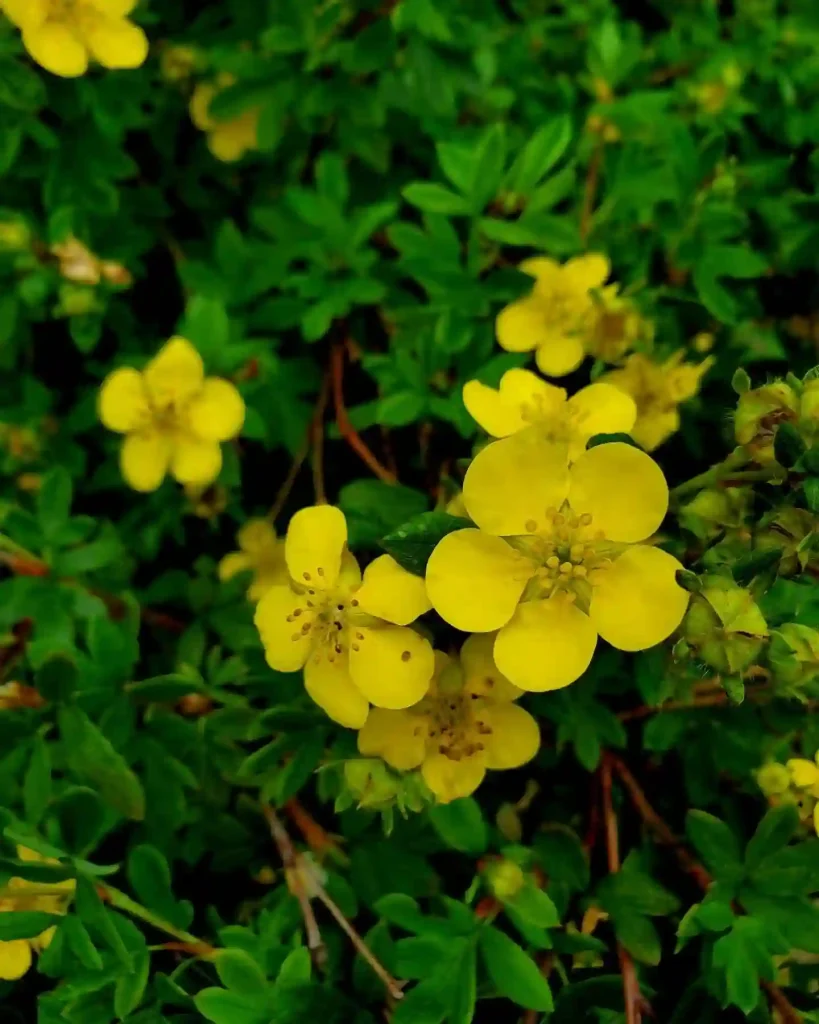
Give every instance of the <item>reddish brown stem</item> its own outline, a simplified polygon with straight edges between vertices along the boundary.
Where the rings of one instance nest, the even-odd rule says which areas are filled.
[[[593,213],[598,189],[603,156],[603,141],[598,141],[592,153],[588,167],[584,188],[580,219],[579,232],[582,241],[586,242],[591,230]]]
[[[336,421],[341,436],[378,478],[391,485],[397,482],[396,476],[380,462],[361,438],[351,423],[345,404],[343,390],[344,361],[345,355],[343,343],[336,343],[333,347],[331,354],[332,386]]]

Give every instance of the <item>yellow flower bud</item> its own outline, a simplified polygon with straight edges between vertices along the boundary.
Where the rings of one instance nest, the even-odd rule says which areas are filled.
[[[517,895],[526,883],[526,877],[521,867],[515,862],[505,858],[494,860],[485,869],[485,878],[492,893],[498,900],[508,900]]]
[[[794,422],[798,419],[799,398],[793,389],[782,379],[746,392],[740,396],[735,417],[735,437],[738,444],[743,445],[756,462],[763,464],[770,464],[775,460],[773,443],[778,425],[783,422]]]
[[[785,766],[776,762],[769,762],[761,767],[756,774],[756,780],[762,792],[767,796],[779,796],[786,793],[789,789],[791,784],[791,775]]]
[[[21,220],[0,221],[0,249],[10,251],[21,251],[29,248],[32,240],[31,232],[27,224]]]

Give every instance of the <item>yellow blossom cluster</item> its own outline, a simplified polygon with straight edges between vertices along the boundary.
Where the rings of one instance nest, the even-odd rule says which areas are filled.
[[[230,74],[221,74],[212,82],[201,83],[195,89],[190,102],[190,116],[195,126],[206,133],[208,146],[213,156],[223,162],[234,162],[239,160],[249,151],[255,150],[258,146],[258,131],[259,109],[252,108],[233,118],[221,120],[213,116],[210,111],[211,103],[218,94],[234,84],[235,80]]]
[[[786,803],[795,805],[803,823],[812,828],[819,836],[819,751],[813,760],[805,758],[791,758],[784,765],[773,761],[761,766],[756,775],[758,785],[773,807]]]

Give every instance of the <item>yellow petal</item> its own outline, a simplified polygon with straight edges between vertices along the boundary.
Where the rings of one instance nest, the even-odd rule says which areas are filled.
[[[102,13],[114,18],[118,18],[125,17],[133,11],[137,4],[138,0],[90,0],[91,5]]]
[[[422,765],[422,776],[427,785],[440,803],[446,803],[471,795],[479,786],[485,775],[485,763],[482,757],[467,757],[457,761],[451,759],[440,753],[436,753],[425,759]]]
[[[257,147],[257,125],[256,118],[250,119],[244,114],[241,118],[226,122],[216,123],[208,136],[208,146],[212,154],[222,162],[234,162],[240,159],[249,150]]]
[[[519,767],[535,757],[540,745],[540,731],[537,722],[527,711],[515,704],[506,702],[494,705],[484,711],[492,733],[484,738],[487,768],[494,770],[511,769]]]
[[[201,438],[213,441],[226,441],[237,436],[242,428],[245,416],[245,404],[236,387],[228,381],[217,378],[207,378],[204,383],[201,390],[192,400],[187,409],[188,422],[192,431]]]
[[[274,551],[279,541],[274,527],[268,519],[256,518],[247,521],[240,529],[237,535],[237,539],[240,549],[250,555],[258,557]]]
[[[42,952],[50,946],[57,931],[56,926],[52,926],[34,938],[30,940],[30,944],[31,948],[39,953]],[[55,908],[48,912],[65,912]],[[40,909],[47,909],[44,906]]]
[[[218,567],[218,576],[220,580],[224,582],[229,580],[239,573],[249,570],[253,568],[253,564],[247,553],[243,551],[229,553],[220,560]]]
[[[532,257],[523,261],[518,265],[518,269],[532,277],[539,283],[551,284],[560,276],[561,270],[561,265],[549,257]]]
[[[302,624],[312,622],[312,617],[307,614],[306,595],[297,594],[289,585],[278,585],[270,588],[257,605],[253,620],[259,632],[268,664],[276,671],[293,672],[303,667],[308,658],[312,644],[310,634],[302,632]]]
[[[496,334],[499,345],[504,349],[511,352],[526,352],[535,349],[542,341],[546,327],[547,310],[542,301],[532,296],[527,296],[508,305],[496,317]]]
[[[408,625],[432,607],[426,589],[424,579],[405,570],[389,554],[378,556],[365,570],[362,585],[355,595],[363,611],[392,623],[400,625]]]
[[[327,505],[317,505],[304,508],[295,513],[289,524],[285,544],[285,558],[291,577],[297,582],[319,590],[333,588],[339,576],[343,554],[347,540],[347,524],[343,513],[338,507]]]
[[[132,368],[122,368],[114,371],[105,378],[100,389],[98,401],[98,409],[100,420],[108,429],[123,433],[129,432],[148,425],[151,419],[151,411],[142,374]]]
[[[351,627],[349,660],[352,679],[358,688],[370,702],[378,707],[393,709],[404,709],[416,703],[427,693],[435,666],[435,660],[432,648],[428,641],[408,627],[386,625]]]
[[[25,47],[35,61],[47,70],[61,77],[77,77],[85,73],[88,67],[88,54],[85,46],[79,37],[64,22],[49,20],[23,29],[23,40]]]
[[[38,25],[45,21],[47,16],[46,0],[1,0],[0,9],[13,24],[22,29]]]
[[[289,574],[284,564],[282,554],[282,562],[279,568],[264,568],[258,569],[247,591],[247,597],[252,602],[257,602],[273,586],[287,584],[289,580]]]
[[[634,425],[637,415],[636,405],[632,397],[614,386],[606,383],[593,383],[579,391],[569,399],[568,405],[579,435],[586,441],[594,435],[604,433],[629,433]]]
[[[676,583],[675,573],[683,568],[677,559],[658,548],[638,545],[625,550],[608,569],[602,570],[594,582],[589,614],[594,625],[601,636],[616,648],[629,651],[644,650],[664,640],[680,625],[688,604],[689,594]]]
[[[509,682],[496,666],[493,652],[496,633],[477,633],[468,637],[460,650],[460,659],[463,670],[465,690],[470,693],[476,693],[495,702],[511,701],[517,699],[524,692]]]
[[[485,532],[501,536],[525,535],[545,525],[547,509],[558,509],[567,496],[569,479],[567,446],[542,440],[534,427],[491,443],[475,456],[464,478],[463,498],[470,517]]]
[[[815,833],[819,836],[819,801],[814,807],[813,814],[813,825]]]
[[[680,415],[677,409],[673,409],[660,412],[652,412],[640,415],[630,432],[635,441],[648,451],[652,451],[662,444],[680,428]]]
[[[428,725],[426,717],[402,711],[373,708],[358,736],[358,749],[363,756],[379,756],[398,771],[409,771],[418,767],[424,759]]]
[[[346,658],[338,656],[331,662],[324,651],[309,658],[304,669],[304,677],[305,687],[309,695],[324,711],[334,721],[348,728],[359,729],[365,724],[369,710],[368,702],[353,682],[348,667]]]
[[[794,785],[801,789],[808,789],[819,783],[819,768],[816,763],[806,759],[796,758],[787,760],[786,764],[791,776]]]
[[[558,597],[546,600],[532,601],[521,604],[511,622],[498,632],[494,649],[494,655],[497,666],[514,685],[529,691],[543,691],[561,688],[573,682],[583,674],[590,664],[597,641],[597,633],[589,618],[570,601]]]
[[[491,436],[498,438],[507,436],[521,429],[525,426],[520,409],[504,400],[499,391],[487,386],[476,380],[466,382],[463,388],[463,399],[465,407],[474,420]]]
[[[592,514],[592,529],[602,531],[608,540],[623,542],[638,542],[648,537],[658,529],[667,511],[669,496],[668,487],[661,469],[647,454],[626,443],[616,442],[597,446],[584,452],[571,467],[569,501],[573,510],[580,514]]]
[[[162,408],[172,404],[177,405],[190,401],[201,389],[204,381],[204,369],[201,357],[193,345],[186,339],[176,336],[168,341],[146,367],[144,373],[145,381],[154,404]]]
[[[192,434],[175,437],[171,459],[171,473],[179,483],[194,485],[206,485],[214,481],[219,475],[222,465],[222,454],[218,442],[203,440]]]
[[[597,253],[591,253],[570,259],[562,268],[562,274],[569,287],[582,292],[601,287],[609,276],[611,271],[610,262],[605,255]]]
[[[124,18],[102,16],[89,19],[83,33],[85,42],[95,59],[107,69],[132,69],[141,66],[148,56],[148,40],[142,29]]]
[[[538,346],[535,355],[536,364],[543,374],[554,377],[562,377],[576,370],[585,359],[585,350],[579,338],[571,335],[549,331]]]
[[[475,381],[468,382],[464,387],[463,396],[466,407],[472,416],[490,435],[501,438],[514,433],[535,422],[547,422],[554,417],[559,416],[566,399],[566,391],[550,384],[532,372],[518,368],[512,368],[502,376],[498,391]]]
[[[215,96],[217,91],[214,85],[209,83],[204,83],[197,86],[192,95],[189,107],[189,112],[194,125],[200,129],[207,131],[212,129],[216,123],[209,113],[210,104]]]
[[[452,533],[443,538],[432,552],[426,570],[427,591],[433,607],[444,620],[459,629],[472,632],[486,632],[497,629],[511,618],[533,570],[527,560],[504,541],[475,529],[464,529]]]
[[[536,419],[545,419],[560,413],[566,400],[567,394],[565,389],[556,386],[544,380],[536,374],[523,368],[513,368],[505,372],[500,382],[499,390],[502,397],[509,403],[526,408],[531,414],[528,422],[532,422]]]
[[[171,444],[167,435],[155,430],[130,433],[125,437],[120,454],[120,462],[123,475],[128,484],[137,491],[149,492],[157,489],[162,482],[168,470],[171,454]]]
[[[32,951],[28,940],[0,941],[0,979],[11,981],[16,980],[24,976],[31,966],[32,962]]]

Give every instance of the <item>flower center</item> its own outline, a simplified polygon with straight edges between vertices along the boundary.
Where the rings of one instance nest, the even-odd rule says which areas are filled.
[[[481,713],[485,706],[485,701],[477,694],[464,693],[461,687],[457,692],[442,692],[421,702],[418,710],[427,715],[430,723],[428,735],[431,747],[451,760],[459,761],[483,752],[485,748],[486,738],[492,734],[492,730]]]

